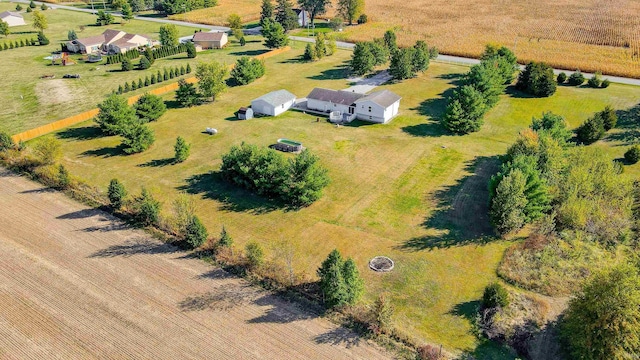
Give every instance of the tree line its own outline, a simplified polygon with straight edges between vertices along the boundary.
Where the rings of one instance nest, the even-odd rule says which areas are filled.
[[[116,90],[116,94],[121,94],[126,93],[130,91],[134,91],[138,89],[166,81],[183,75],[190,74],[192,70],[190,64],[187,64],[186,68],[184,65],[179,67],[178,66],[169,69],[165,68],[163,72],[159,70],[155,73],[150,76],[147,75],[144,79],[140,77],[137,82],[133,80],[131,83],[127,82],[123,85],[119,85],[118,89]]]

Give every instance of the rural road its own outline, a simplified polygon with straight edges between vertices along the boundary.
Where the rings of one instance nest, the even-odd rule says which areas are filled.
[[[229,27],[216,26],[192,23],[181,21],[154,18],[137,15],[133,17],[138,20],[149,21],[161,23],[170,23],[183,26],[220,31],[230,31]],[[440,54],[436,61],[461,65],[470,66],[474,65],[480,62],[478,59],[447,55]],[[607,79],[611,82],[636,86],[640,86],[640,79],[603,75],[602,80]],[[62,9],[92,13],[96,13],[98,10],[84,9],[80,9],[76,7],[46,3],[50,6]],[[354,49],[355,43],[337,41],[336,44],[338,48],[350,50]],[[289,36],[290,40],[305,42],[315,42],[314,38],[295,36]],[[564,71],[568,76],[575,72],[561,69],[553,69],[556,75]],[[29,0],[11,0],[14,2],[29,3]],[[582,72],[588,78],[594,75],[591,73]],[[118,13],[112,13],[116,16],[122,16]],[[36,1],[35,4],[41,4],[41,2]],[[519,68],[524,69],[523,64]]]
[[[63,195],[0,168],[0,253],[0,358],[7,359],[205,359],[388,359],[389,354],[352,333],[301,309],[268,292],[260,290],[171,246],[152,239],[144,232],[133,230],[107,214],[81,205]]]

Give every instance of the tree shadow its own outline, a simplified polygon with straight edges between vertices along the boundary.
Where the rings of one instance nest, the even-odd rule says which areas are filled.
[[[212,199],[221,203],[220,210],[224,211],[241,212],[248,212],[254,214],[262,214],[270,212],[283,207],[269,200],[251,193],[224,180],[221,173],[216,171],[208,173],[194,175],[186,180],[186,184],[176,188],[181,191],[185,191],[190,194],[198,194],[207,199]]]
[[[197,276],[198,279],[216,279],[214,280],[233,278],[234,276],[228,272],[220,268],[216,268],[204,273]]]
[[[290,64],[305,63],[310,61],[304,59],[304,55],[301,55],[288,59],[278,62],[281,64]]]
[[[616,142],[620,142],[622,146],[632,145],[640,143],[640,104],[638,104],[626,110],[618,110],[616,113],[618,120],[615,129],[617,130],[607,134],[605,138],[606,141]]]
[[[460,179],[456,184],[444,188],[436,192],[433,196],[436,202],[435,209],[422,224],[425,228],[436,230],[439,234],[408,239],[395,248],[406,251],[418,251],[467,245],[472,243],[481,244],[488,242],[495,236],[494,230],[490,224],[488,214],[488,200],[489,196],[488,183],[492,175],[498,172],[500,167],[500,162],[497,156],[491,157],[478,157],[468,162],[465,170],[473,174]]]
[[[105,216],[104,218],[104,214],[101,210],[90,208],[92,209],[85,209],[76,211],[61,215],[56,217],[56,219],[62,219],[66,220],[77,219],[83,219],[92,217],[96,216],[100,217],[99,221],[110,221]]]
[[[249,50],[234,52],[229,53],[229,55],[242,56],[248,56],[252,57],[260,55],[268,52],[270,50],[266,49],[260,49],[256,50]]]
[[[167,158],[163,159],[157,159],[149,161],[145,163],[139,164],[136,166],[141,167],[163,167],[169,165],[175,164],[176,163],[175,158]]]
[[[439,97],[427,99],[422,102],[416,107],[409,109],[417,111],[421,115],[429,118],[427,122],[422,124],[407,126],[403,127],[402,131],[412,136],[419,137],[435,137],[445,135],[449,133],[440,122],[445,113],[449,98],[453,96],[455,88],[449,88],[440,94]]]
[[[505,94],[509,95],[511,98],[530,99],[536,98],[540,98],[540,97],[529,94],[519,90],[514,86],[508,86],[505,90]]]
[[[128,257],[142,254],[149,255],[173,253],[179,250],[177,247],[167,243],[162,243],[144,238],[138,238],[136,239],[128,240],[124,243],[110,246],[104,249],[99,250],[89,256],[89,258],[103,258],[124,257]]]
[[[472,323],[476,322],[477,315],[480,308],[480,300],[473,300],[471,301],[465,302],[454,305],[453,307],[449,312],[449,314],[457,316],[461,316]]]
[[[346,79],[350,71],[347,66],[342,65],[342,66],[324,70],[319,74],[307,77],[308,79],[317,80],[331,80]]]
[[[188,297],[178,303],[178,308],[184,312],[211,310],[214,311],[226,311],[239,306],[247,304],[251,301],[252,294],[256,294],[249,284],[243,285],[229,285],[221,286],[212,291]]]
[[[351,348],[359,345],[362,340],[362,338],[354,332],[348,329],[342,327],[338,327],[327,332],[319,335],[314,338],[314,341],[318,344],[328,344],[336,346],[343,346],[346,348]]]
[[[175,100],[167,100],[166,99],[165,104],[168,110],[173,109],[179,109],[184,107],[177,101]]]
[[[101,157],[106,158],[115,156],[124,155],[124,145],[120,144],[120,145],[113,147],[105,147],[97,149],[89,150],[85,151],[79,155],[83,156],[88,156]]]
[[[281,298],[274,294],[266,294],[253,301],[253,304],[263,307],[270,307],[266,313],[262,315],[247,321],[247,323],[273,323],[282,324],[296,321],[305,320],[317,317],[317,315],[305,310],[299,309],[295,303],[285,301]]]
[[[60,139],[69,139],[82,141],[87,140],[92,140],[101,137],[105,135],[102,131],[99,126],[87,126],[85,127],[70,128],[56,134],[56,137]]]

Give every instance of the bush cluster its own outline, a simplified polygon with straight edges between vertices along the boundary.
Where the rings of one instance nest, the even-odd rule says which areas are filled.
[[[156,74],[153,74],[144,78],[139,78],[137,82],[135,80],[130,83],[128,82],[123,85],[120,85],[116,91],[115,89],[115,94],[121,94],[126,93],[130,91],[134,91],[140,88],[145,87],[166,81],[187,74],[191,73],[192,70],[190,64],[186,66],[171,68],[166,68],[162,71],[158,70]]]
[[[547,97],[553,95],[556,90],[556,82],[553,70],[549,65],[541,62],[530,62],[519,75],[516,87],[518,89],[529,94],[539,97]]]
[[[22,47],[27,46],[38,46],[39,44],[37,40],[35,39],[19,39],[21,40],[16,40],[8,42],[4,42],[2,46],[0,46],[0,51],[13,49]]]
[[[239,146],[233,146],[229,152],[222,157],[221,173],[228,181],[267,197],[276,198],[296,207],[310,205],[321,197],[323,188],[328,185],[329,179],[326,169],[320,165],[316,156],[305,150],[294,158],[288,160],[281,154],[274,150],[244,143]]]
[[[640,161],[640,148],[638,145],[634,145],[625,152],[624,155],[625,160],[632,164],[634,164]]]
[[[497,104],[500,95],[504,92],[506,85],[513,81],[513,75],[517,67],[517,60],[514,54],[506,47],[498,48],[488,45],[482,57],[480,64],[474,65],[465,76],[463,84],[455,91],[447,106],[443,120],[444,126],[452,132],[459,134],[465,134],[479,130],[483,123],[483,118],[486,112]]]
[[[617,123],[617,115],[615,111],[612,107],[608,106],[603,110],[596,113],[582,124],[576,131],[578,139],[584,144],[591,144],[601,139],[606,133],[608,131],[615,127]]]
[[[500,308],[508,307],[509,303],[509,293],[500,283],[494,282],[486,287],[484,291],[482,301],[482,305],[485,309],[501,307]]]
[[[244,85],[248,84],[261,77],[264,76],[266,70],[264,62],[258,59],[254,59],[247,56],[244,56],[238,59],[235,66],[231,72],[231,78],[236,84],[240,85]]]

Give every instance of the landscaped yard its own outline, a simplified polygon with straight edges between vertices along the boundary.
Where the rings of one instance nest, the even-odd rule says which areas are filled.
[[[295,43],[293,50],[267,60],[267,75],[248,86],[231,88],[215,102],[192,108],[171,110],[151,126],[156,132],[156,143],[147,152],[125,157],[118,148],[120,138],[104,137],[93,123],[88,122],[54,135],[63,140],[64,163],[74,175],[104,189],[114,176],[123,181],[131,193],[139,193],[141,184],[147,186],[163,203],[166,212],[180,192],[192,193],[197,199],[199,215],[213,235],[217,235],[224,224],[239,248],[250,240],[260,241],[271,255],[274,243],[293,238],[296,251],[295,270],[312,279],[320,263],[334,247],[355,259],[366,282],[365,301],[370,302],[382,292],[388,293],[396,309],[395,322],[401,330],[420,340],[444,345],[448,349],[474,351],[478,345],[471,319],[484,287],[496,278],[496,268],[509,241],[499,240],[493,234],[487,218],[487,180],[498,168],[497,157],[503,153],[519,132],[530,124],[531,118],[550,110],[566,117],[572,128],[609,104],[622,111],[636,105],[640,96],[640,88],[617,85],[604,89],[561,87],[552,98],[533,99],[509,90],[489,114],[481,131],[467,136],[450,136],[437,121],[443,112],[448,94],[466,67],[435,63],[421,77],[383,87],[402,95],[401,115],[386,125],[355,124],[338,128],[313,116],[291,111],[276,118],[260,118],[244,121],[234,120],[234,111],[271,90],[285,89],[303,98],[315,87],[338,89],[349,87],[345,65],[351,54],[345,50],[315,63],[300,62],[304,44]],[[270,202],[223,182],[218,173],[222,155],[232,146],[245,142],[265,146],[275,143],[280,137],[298,141],[320,157],[332,180],[323,198],[311,206],[298,211],[279,210]],[[619,159],[633,139],[634,129],[615,130],[610,136],[612,140],[594,144]],[[397,264],[393,272],[384,275],[368,270],[367,262],[376,255],[390,256]],[[183,136],[191,145],[191,157],[184,163],[172,165],[173,145],[177,136]],[[630,177],[640,174],[640,165],[625,167]],[[214,137],[202,133],[208,126],[219,130]],[[171,102],[173,94],[164,97]]]
[[[186,59],[186,53],[157,60],[149,70],[122,72],[120,64],[108,65],[86,63],[80,60],[77,65],[67,66],[52,66],[51,61],[43,59],[60,48],[60,43],[67,40],[67,32],[73,28],[80,38],[94,36],[108,29],[117,29],[132,33],[145,34],[154,38],[159,38],[158,32],[161,24],[134,20],[126,24],[116,24],[100,27],[94,25],[96,16],[84,13],[57,9],[44,11],[50,27],[44,32],[51,42],[48,46],[24,47],[0,52],[3,68],[12,70],[2,72],[4,86],[0,87],[0,103],[4,104],[0,116],[0,130],[14,134],[26,130],[70,116],[95,107],[107,95],[126,82],[137,81],[157,72],[165,67],[185,66],[189,62],[193,68],[198,61],[215,59],[230,64],[240,55],[255,55],[265,51],[260,37],[247,37],[247,45],[241,48],[234,38],[225,49],[200,52],[195,59]],[[10,28],[12,33],[6,38],[0,38],[0,46],[5,42],[23,39],[37,38],[37,34],[31,26],[31,15],[22,11],[28,25]],[[196,29],[187,27],[178,27],[180,36],[186,36],[193,33]],[[0,11],[14,10],[16,4],[0,2]],[[62,79],[63,74],[81,74],[81,79]],[[44,75],[55,75],[54,79],[39,79]],[[81,55],[70,55],[76,60],[81,59]],[[134,95],[145,90],[139,90],[127,94]],[[81,31],[79,25],[84,25],[85,29]],[[155,86],[167,85],[163,83]]]

